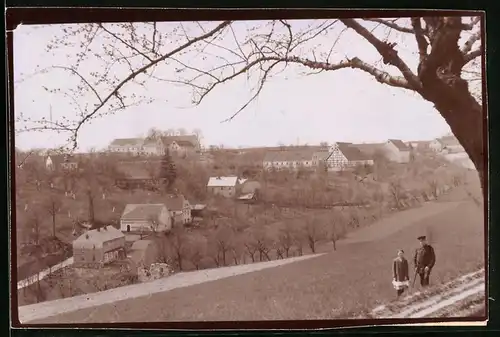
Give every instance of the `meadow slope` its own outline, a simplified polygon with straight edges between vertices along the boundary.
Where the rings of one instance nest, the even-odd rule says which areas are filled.
[[[410,210],[395,214],[391,217],[349,236],[343,243],[339,242],[337,251],[285,265],[181,288],[131,299],[118,300],[113,303],[101,305],[34,320],[29,323],[90,323],[176,321],[265,320],[352,318],[358,317],[360,312],[366,312],[375,307],[393,300],[395,295],[391,285],[391,262],[397,249],[404,248],[410,260],[418,243],[416,237],[423,234],[429,236],[436,250],[437,262],[430,281],[434,285],[446,283],[464,274],[474,272],[484,267],[484,243],[483,208],[470,200],[430,203],[417,210]],[[367,230],[377,234],[372,241],[365,239],[372,236]],[[393,230],[399,223],[400,227],[398,231]],[[26,312],[27,306],[19,310]]]

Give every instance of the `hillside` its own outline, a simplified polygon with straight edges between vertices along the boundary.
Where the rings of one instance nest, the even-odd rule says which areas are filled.
[[[390,265],[397,249],[403,248],[410,254],[417,245],[416,237],[424,233],[432,238],[431,242],[435,248],[438,261],[431,277],[431,285],[436,286],[449,282],[465,274],[474,272],[484,267],[484,227],[477,224],[483,223],[483,209],[469,201],[444,202],[431,205],[434,210],[426,215],[421,212],[408,214],[414,210],[405,211],[395,215],[402,221],[409,222],[397,232],[389,231],[372,241],[366,241],[362,229],[357,240],[355,232],[350,237],[350,243],[340,241],[336,251],[313,258],[277,267],[182,288],[175,289],[133,299],[116,301],[112,304],[83,309],[35,321],[41,323],[55,322],[62,323],[94,322],[169,321],[234,320],[318,319],[358,317],[360,313],[368,312],[373,308],[391,301],[396,296],[390,284]],[[381,228],[386,220],[380,220],[372,229]],[[435,209],[436,205],[442,209],[438,213]],[[49,306],[50,301],[39,305]],[[453,233],[452,240],[449,233]]]

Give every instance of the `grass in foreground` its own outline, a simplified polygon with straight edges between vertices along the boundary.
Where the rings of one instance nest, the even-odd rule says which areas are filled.
[[[431,230],[437,257],[437,263],[430,280],[432,284],[444,283],[462,275],[484,267],[484,239],[483,210],[471,202],[461,204],[456,208],[417,222],[390,236],[375,242],[342,245],[338,251],[320,257],[254,273],[229,278],[136,299],[122,301],[89,309],[84,309],[31,323],[128,322],[176,321],[253,320],[280,320],[348,318],[394,299],[395,295],[390,283],[392,260],[397,249],[404,248],[410,260],[418,243],[415,237]]]

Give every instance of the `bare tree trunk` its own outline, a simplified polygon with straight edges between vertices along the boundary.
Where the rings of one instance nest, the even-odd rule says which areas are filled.
[[[56,238],[56,212],[54,208],[51,215],[52,215],[52,230],[53,234],[52,232],[54,238]]]

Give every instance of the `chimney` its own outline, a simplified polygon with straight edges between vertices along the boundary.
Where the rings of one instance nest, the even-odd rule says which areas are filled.
[[[85,239],[89,239],[89,235],[87,233],[85,237],[87,238]]]

